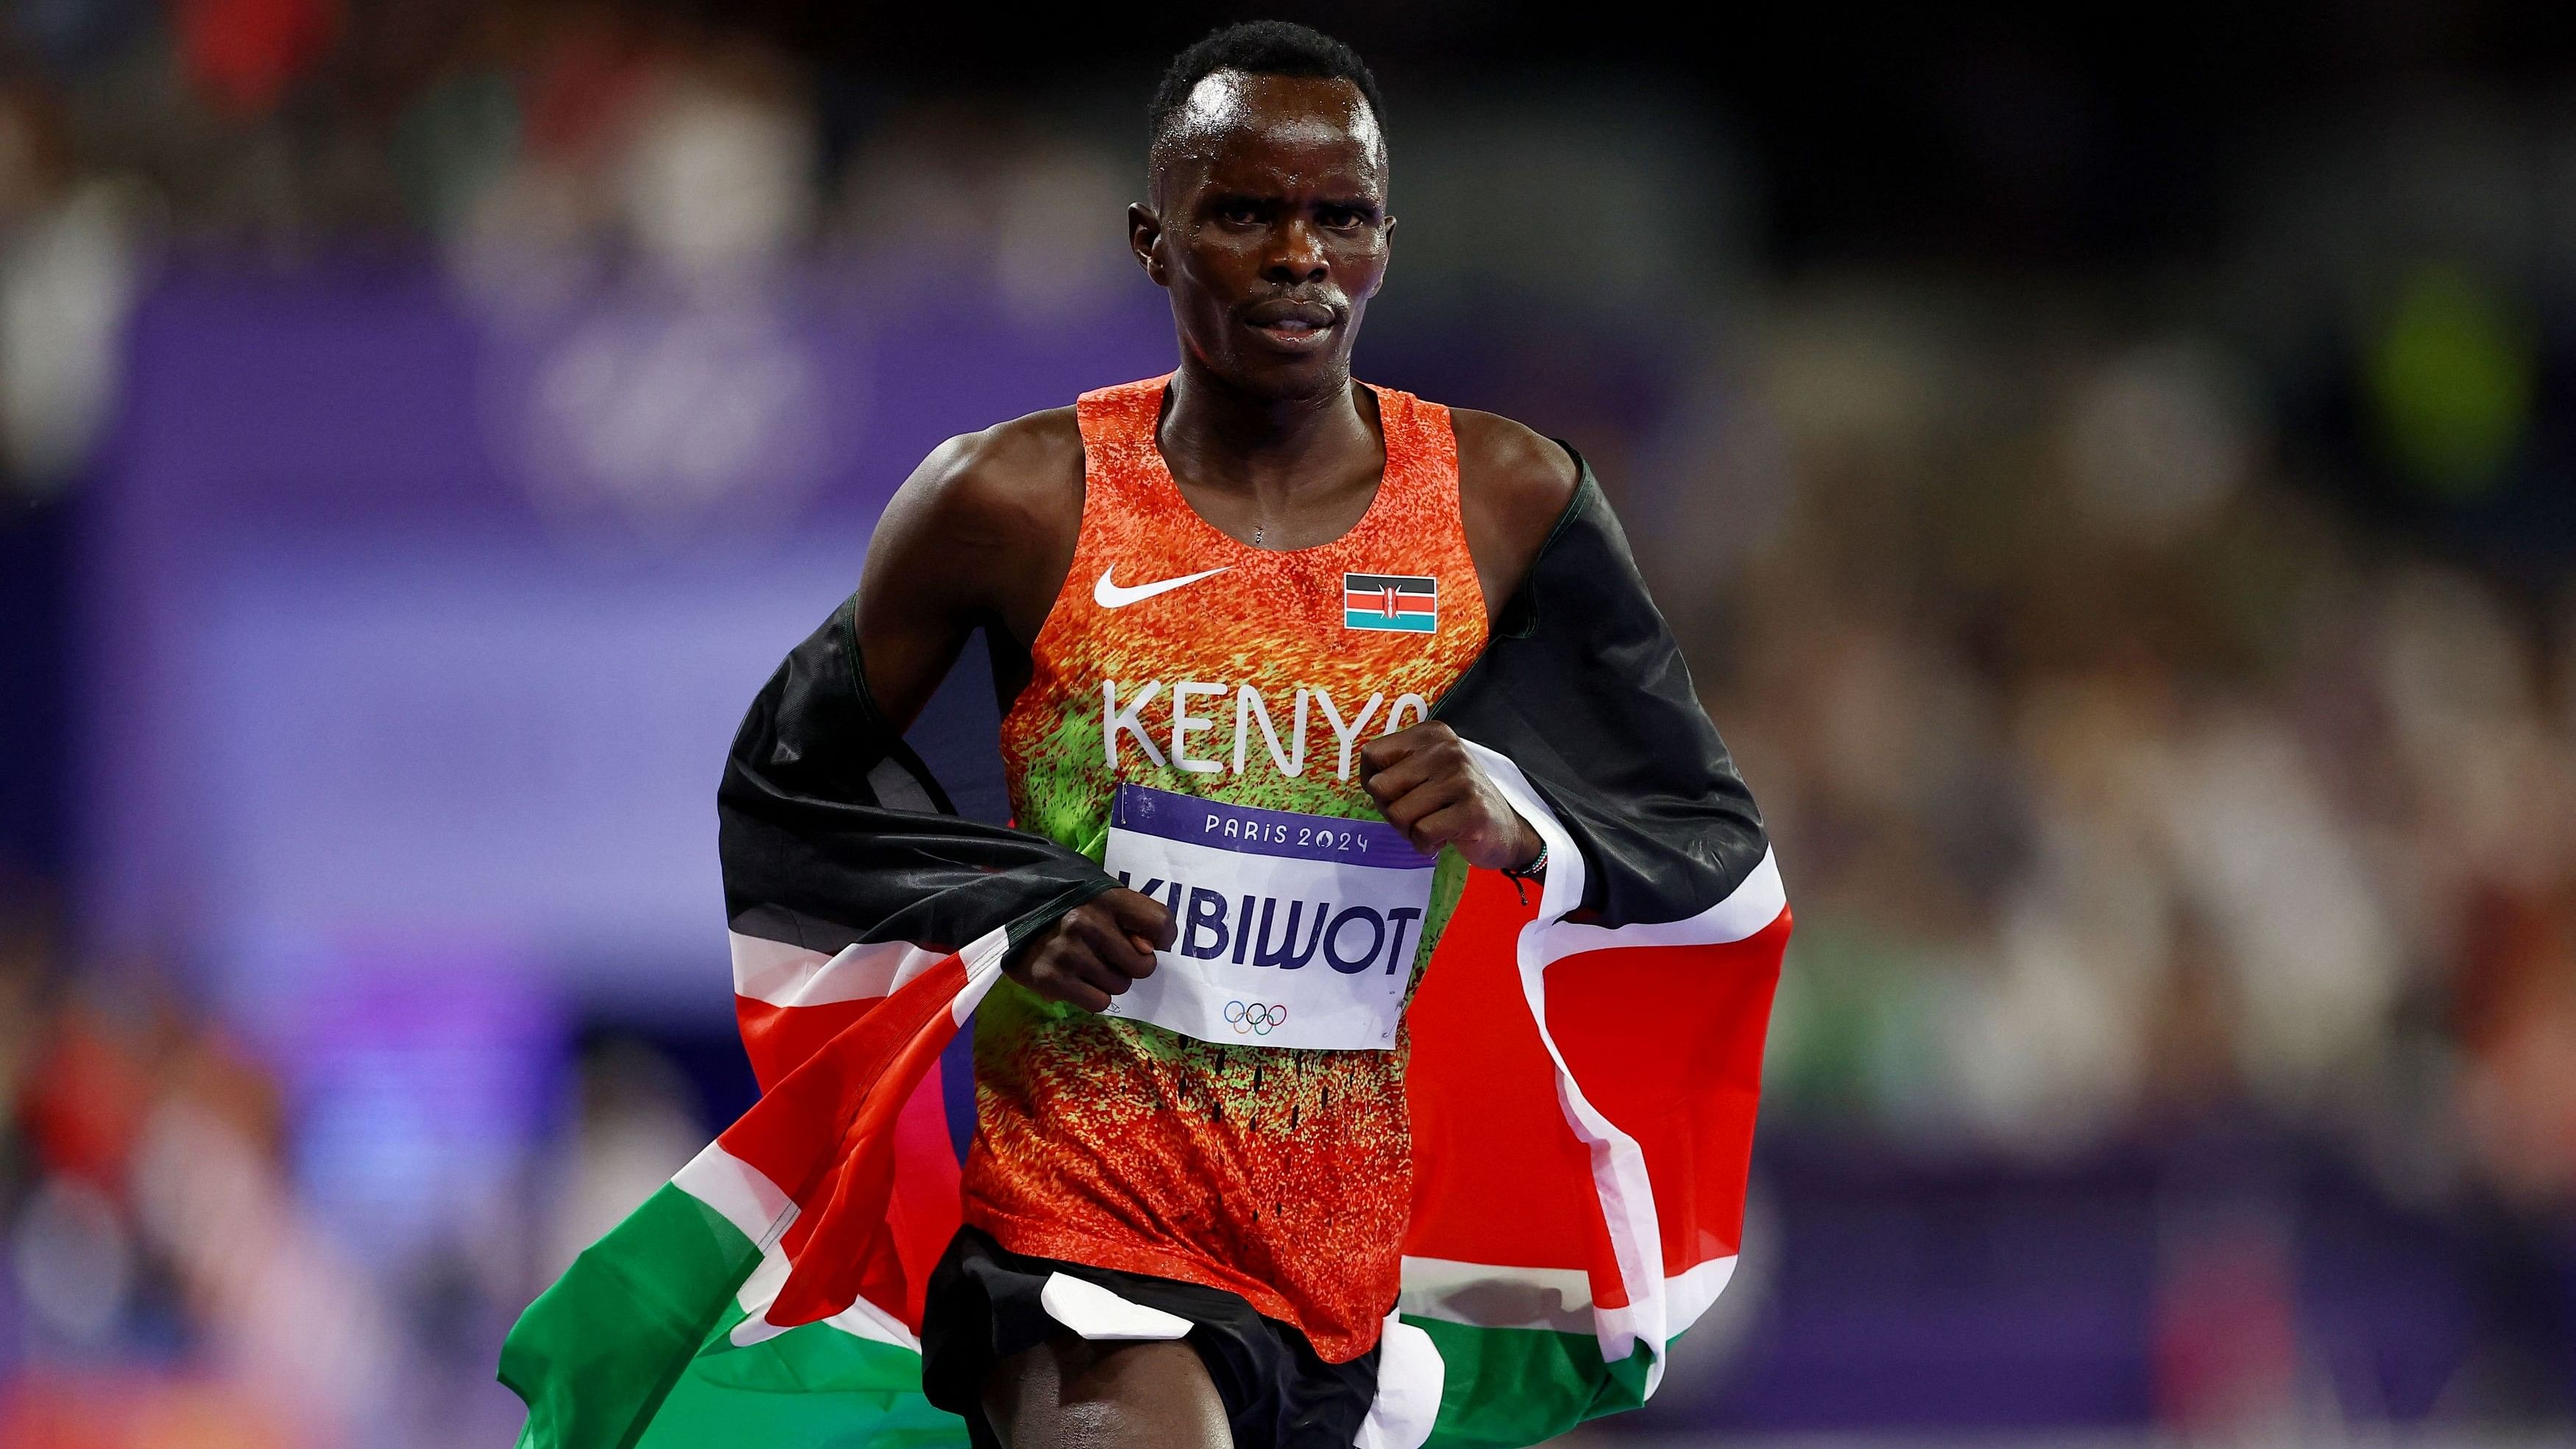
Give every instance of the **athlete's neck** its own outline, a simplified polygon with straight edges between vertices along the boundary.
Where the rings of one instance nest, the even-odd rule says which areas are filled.
[[[1232,387],[1186,357],[1170,385],[1157,435],[1160,448],[1175,477],[1199,487],[1251,495],[1266,504],[1294,507],[1304,496],[1331,496],[1358,474],[1374,474],[1383,462],[1383,445],[1375,420],[1375,397],[1361,398],[1366,390],[1344,376],[1340,385],[1313,396],[1283,399],[1254,396]]]

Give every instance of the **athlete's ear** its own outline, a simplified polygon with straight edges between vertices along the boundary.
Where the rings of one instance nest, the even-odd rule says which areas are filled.
[[[1159,286],[1168,286],[1168,269],[1158,249],[1163,233],[1162,223],[1144,203],[1134,203],[1128,209],[1131,251],[1150,278]]]

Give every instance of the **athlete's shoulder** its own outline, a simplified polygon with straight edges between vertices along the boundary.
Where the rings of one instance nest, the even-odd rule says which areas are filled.
[[[1568,449],[1518,422],[1486,411],[1450,409],[1458,451],[1461,509],[1469,546],[1495,607],[1525,576],[1537,553],[1573,499],[1580,478],[1576,463]]]
[[[1464,486],[1532,494],[1553,501],[1559,510],[1570,501],[1579,478],[1574,458],[1564,446],[1512,419],[1475,409],[1451,408],[1450,412]]]
[[[901,490],[915,507],[926,507],[943,522],[977,528],[1062,522],[1068,511],[1078,521],[1083,477],[1083,449],[1073,407],[1043,410],[949,439],[931,452]]]
[[[1077,543],[1082,511],[1083,453],[1072,410],[1056,408],[950,439],[931,452],[893,497],[874,531],[862,588],[863,645],[868,622],[928,610],[945,619],[999,615],[1022,641],[1035,635]]]

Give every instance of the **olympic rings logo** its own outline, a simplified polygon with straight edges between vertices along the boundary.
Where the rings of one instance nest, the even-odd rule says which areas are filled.
[[[1240,1033],[1265,1036],[1288,1019],[1288,1007],[1281,1005],[1235,1000],[1228,1003],[1224,1010],[1224,1019]]]

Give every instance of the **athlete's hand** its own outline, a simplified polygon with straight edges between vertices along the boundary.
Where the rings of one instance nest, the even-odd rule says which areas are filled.
[[[1049,929],[1024,945],[1005,965],[1006,974],[1043,996],[1097,1012],[1107,1009],[1111,997],[1125,993],[1132,982],[1149,976],[1155,968],[1154,951],[1172,946],[1177,928],[1170,910],[1159,900],[1120,886],[1066,912]]]
[[[1426,855],[1448,844],[1478,868],[1501,869],[1527,865],[1539,855],[1543,841],[1474,762],[1463,742],[1446,723],[1427,721],[1375,740],[1360,751],[1362,782],[1387,819]]]

